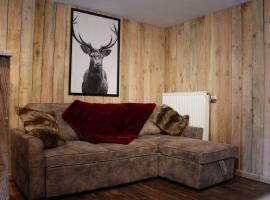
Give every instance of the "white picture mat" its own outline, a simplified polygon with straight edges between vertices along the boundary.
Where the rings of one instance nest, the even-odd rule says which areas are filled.
[[[118,30],[118,21],[113,19],[100,17],[100,16],[91,15],[83,12],[73,11],[73,19],[77,18],[77,24],[74,24],[74,30],[77,37],[79,37],[79,33],[83,40],[88,43],[91,43],[92,47],[97,49],[106,44],[110,41],[111,37],[116,38],[111,29],[114,23]],[[72,36],[72,51],[71,74],[70,93],[82,93],[82,86],[83,78],[84,74],[89,67],[90,61],[89,55],[85,54],[82,50],[79,43]],[[106,72],[108,85],[108,95],[116,95],[118,91],[117,92],[118,79],[117,81],[118,73],[118,55],[117,57],[118,49],[118,40],[117,43],[111,48],[111,52],[109,56],[103,58],[103,68]]]

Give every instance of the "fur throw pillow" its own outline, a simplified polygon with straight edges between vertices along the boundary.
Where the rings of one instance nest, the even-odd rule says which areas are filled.
[[[187,115],[183,116],[179,115],[176,111],[167,105],[163,104],[163,105],[157,107],[156,112],[153,118],[153,122],[163,131],[163,133],[175,136],[181,136],[182,133],[189,123],[189,116]]]
[[[157,108],[158,107],[156,107],[144,125],[139,134],[139,136],[146,135],[152,135],[161,134],[161,131],[159,127],[154,123],[153,122],[153,118],[155,114],[155,112]]]
[[[44,148],[52,148],[62,144],[66,141],[60,137],[59,134],[59,130],[58,125],[56,122],[55,115],[54,111],[41,111],[32,109],[27,106],[24,107],[17,107],[17,114],[23,122],[24,126],[24,128],[27,134],[40,138],[43,142],[44,146]]]

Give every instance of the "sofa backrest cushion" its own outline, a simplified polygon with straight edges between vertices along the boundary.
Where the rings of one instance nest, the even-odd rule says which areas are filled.
[[[152,113],[144,125],[139,134],[139,136],[148,135],[156,135],[161,134],[161,130],[153,121],[154,115],[155,117],[155,111],[156,111],[158,106],[156,106]]]
[[[73,130],[62,118],[62,114],[70,104],[66,103],[32,103],[27,105],[33,109],[44,111],[49,111],[53,110],[55,113],[55,115],[56,121],[59,127],[59,134],[63,139],[68,140],[78,140],[78,138],[76,134]]]

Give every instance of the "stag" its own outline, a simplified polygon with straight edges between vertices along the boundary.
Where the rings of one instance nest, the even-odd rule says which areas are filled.
[[[79,33],[78,37],[77,37],[74,30],[74,26],[73,25],[78,23],[76,21],[77,17],[75,17],[73,21],[72,30],[72,35],[75,40],[79,43],[82,50],[85,54],[89,55],[90,59],[90,62],[89,67],[84,74],[83,78],[82,89],[82,93],[91,94],[107,94],[108,90],[108,85],[106,73],[104,69],[103,68],[102,61],[103,63],[103,58],[109,56],[111,52],[111,48],[115,45],[118,40],[118,31],[115,26],[115,23],[111,29],[111,30],[116,36],[114,40],[112,35],[110,40],[106,45],[102,45],[99,49],[94,48],[90,43],[85,42]]]

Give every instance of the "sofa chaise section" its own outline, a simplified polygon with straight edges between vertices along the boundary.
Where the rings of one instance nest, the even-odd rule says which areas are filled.
[[[232,179],[234,175],[234,161],[237,156],[238,148],[231,145],[223,144],[217,144],[200,140],[181,137],[172,137],[167,136],[167,139],[165,139],[159,143],[160,158],[159,163],[159,176],[181,183],[196,189],[202,189],[224,181]]]

